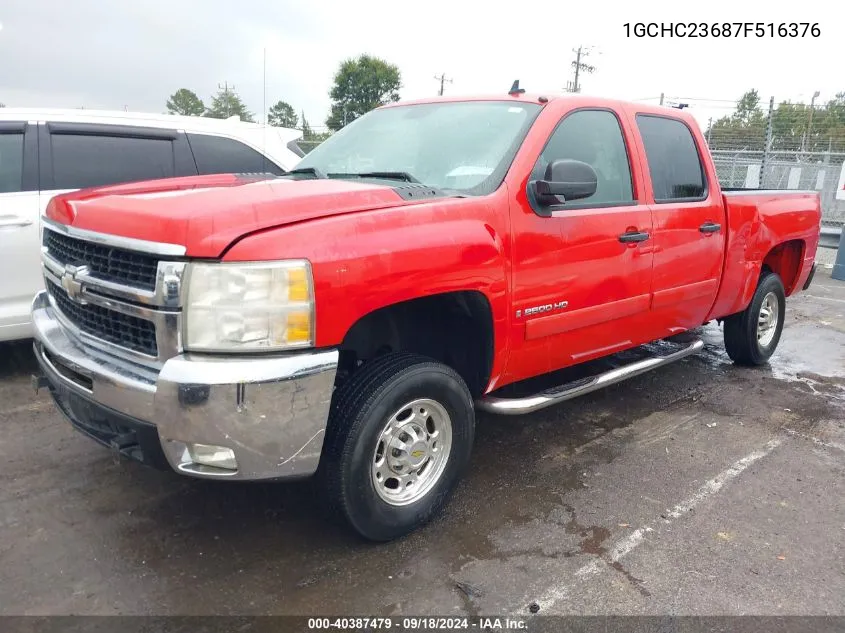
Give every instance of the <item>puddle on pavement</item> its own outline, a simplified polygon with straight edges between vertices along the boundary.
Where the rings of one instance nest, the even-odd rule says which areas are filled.
[[[845,378],[845,336],[835,330],[807,325],[794,325],[785,329],[776,352],[770,360],[770,365],[775,378],[786,380],[800,380],[808,375],[829,378]]]
[[[827,328],[806,324],[792,324],[785,327],[777,349],[768,364],[772,377],[779,380],[803,384],[809,387],[814,394],[840,396],[845,397],[845,337],[840,332]],[[711,323],[699,331],[707,346],[698,357],[713,369],[724,369],[732,363],[724,348],[721,328]]]

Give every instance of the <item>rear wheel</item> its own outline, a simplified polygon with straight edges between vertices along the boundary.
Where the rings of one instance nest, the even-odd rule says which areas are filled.
[[[767,271],[761,275],[757,288],[747,309],[742,312],[725,319],[724,328],[725,347],[729,356],[735,363],[743,365],[761,365],[767,362],[777,348],[783,328],[785,315],[785,291],[779,276],[773,272]]]
[[[443,508],[469,461],[474,434],[474,409],[471,394],[461,377],[447,366],[416,354],[396,353],[370,362],[339,387],[334,398],[318,478],[322,496],[331,514],[343,520],[365,538],[377,541],[391,540],[423,525]]]

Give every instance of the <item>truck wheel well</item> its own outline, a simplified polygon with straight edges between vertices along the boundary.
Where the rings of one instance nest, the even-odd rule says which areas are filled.
[[[337,379],[338,383],[345,380],[366,362],[390,352],[406,351],[428,356],[453,368],[464,380],[474,396],[481,395],[489,382],[492,366],[494,345],[492,310],[486,297],[478,291],[458,291],[418,298],[381,308],[362,317],[348,331],[341,345]]]
[[[776,273],[780,277],[786,291],[787,296],[793,292],[800,271],[805,245],[802,240],[791,240],[780,244],[770,250],[763,261],[762,272],[767,270]]]

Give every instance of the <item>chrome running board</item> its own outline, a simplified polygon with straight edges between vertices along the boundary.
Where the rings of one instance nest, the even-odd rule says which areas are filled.
[[[705,343],[700,339],[696,339],[680,350],[665,356],[654,356],[587,378],[578,380],[545,390],[533,395],[517,398],[501,398],[488,395],[476,400],[475,405],[478,410],[501,415],[520,415],[530,413],[586,394],[671,363],[691,355],[703,349]]]

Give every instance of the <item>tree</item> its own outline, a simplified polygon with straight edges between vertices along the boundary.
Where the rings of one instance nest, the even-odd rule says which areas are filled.
[[[204,116],[213,118],[224,119],[233,116],[238,116],[242,121],[255,122],[253,114],[247,108],[237,93],[231,89],[228,88],[219,90],[217,94],[212,97],[211,105],[206,110]]]
[[[834,98],[822,106],[814,106],[812,119],[810,115],[810,106],[804,103],[780,102],[772,113],[772,150],[795,152],[803,149],[810,152],[845,151],[845,93],[837,93]],[[749,150],[761,153],[765,149],[767,116],[760,107],[760,99],[756,90],[749,90],[738,101],[734,114],[717,119],[705,133],[713,150]]]
[[[401,84],[401,75],[398,67],[378,58],[367,55],[362,55],[355,59],[348,59],[342,62],[334,78],[334,84],[330,92],[332,102],[330,115],[326,121],[327,126],[332,130],[337,130],[373,109],[384,104],[398,101]]]
[[[845,92],[838,92],[833,99],[828,101],[822,110],[817,109],[814,115],[811,140],[815,146],[815,149],[822,151],[829,150],[841,152],[845,149]]]
[[[0,108],[2,108],[6,107],[4,103],[0,103]]]
[[[173,114],[195,116],[202,116],[205,111],[205,107],[201,99],[192,91],[188,89],[182,88],[173,93],[167,101],[166,105],[168,113]]]
[[[304,110],[301,116],[301,130],[303,134],[303,140],[310,140],[313,135],[313,133],[305,117]]]
[[[760,98],[757,90],[752,89],[744,93],[737,102],[736,110],[729,116],[725,116],[715,121],[705,134],[709,140],[711,149],[761,149],[765,143],[766,133],[766,116],[760,107]]]
[[[736,110],[730,120],[742,127],[750,127],[757,124],[763,120],[764,116],[760,106],[760,98],[757,89],[752,89],[743,94],[738,101]]]
[[[294,109],[289,103],[280,100],[274,105],[270,109],[268,113],[268,125],[288,128],[296,128],[298,120]]]

